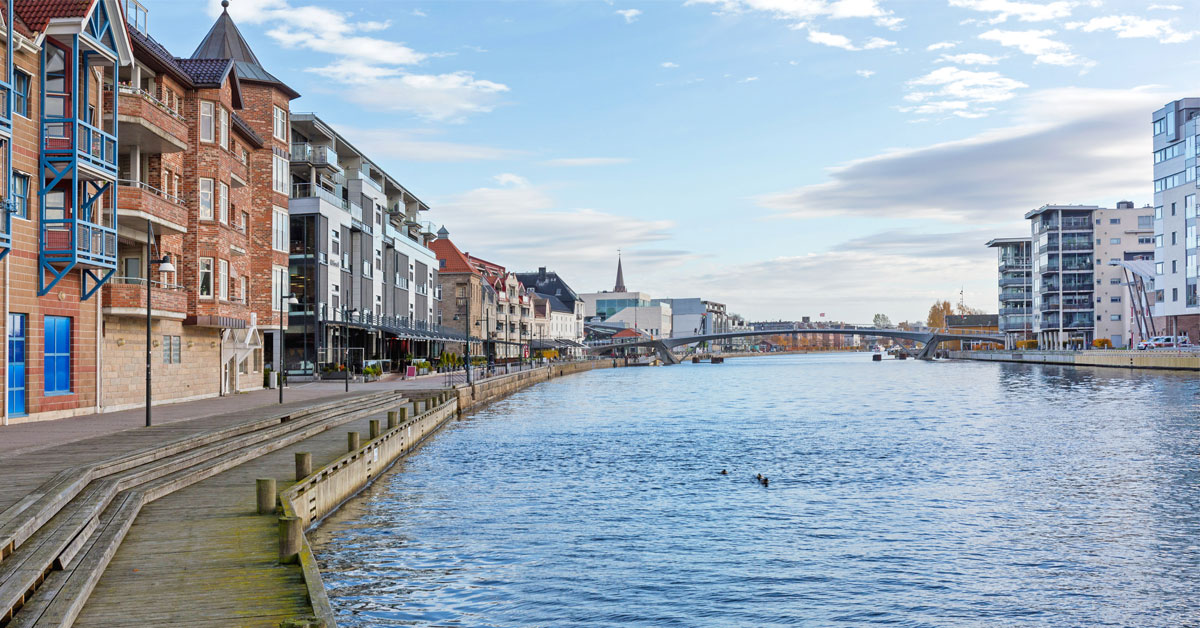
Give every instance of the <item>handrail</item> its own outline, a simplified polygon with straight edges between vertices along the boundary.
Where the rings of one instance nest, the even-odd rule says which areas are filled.
[[[115,284],[132,285],[144,286],[147,281],[143,278],[139,277],[119,276],[111,278],[111,282]],[[173,291],[186,291],[186,286],[179,284],[171,284],[151,279],[150,283],[156,290]]]
[[[183,123],[187,122],[186,118],[177,111],[144,89],[121,83],[118,87],[118,92],[141,97],[160,109],[172,117]],[[105,84],[105,90],[110,92],[112,88],[110,84]]]
[[[142,189],[164,199],[184,207],[186,207],[185,201],[178,197],[169,194],[149,184],[139,181],[127,179],[117,179],[117,185],[123,187],[134,187]]]

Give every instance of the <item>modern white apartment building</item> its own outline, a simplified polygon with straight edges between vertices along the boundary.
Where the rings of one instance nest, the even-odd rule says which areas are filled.
[[[1153,151],[1155,302],[1152,308],[1156,327],[1164,334],[1187,335],[1194,340],[1200,337],[1200,298],[1197,287],[1199,243],[1197,229],[1197,189],[1200,184],[1196,176],[1197,160],[1200,155],[1200,97],[1177,99],[1152,114]]]
[[[1032,289],[1032,240],[1028,238],[1015,238],[997,238],[988,242],[986,246],[997,249],[998,261],[998,328],[1005,336],[1005,344],[1008,349],[1016,348],[1016,342],[1033,338]]]
[[[425,357],[440,354],[440,343],[461,335],[440,326],[438,259],[429,246],[435,237],[432,224],[423,217],[430,208],[314,114],[293,114],[291,120],[290,186],[290,286],[300,303],[291,306],[285,363],[291,374],[310,375],[323,364],[356,363],[363,360],[386,360],[395,367],[408,356]]]
[[[1136,208],[1129,202],[1120,202],[1116,209],[1079,205],[1047,205],[1025,214],[1031,222],[1032,240],[1032,293],[1034,330],[1040,348],[1091,347],[1095,339],[1108,339],[1114,347],[1129,346],[1132,340],[1131,307],[1120,261],[1148,259],[1153,253],[1153,211],[1150,207]]]

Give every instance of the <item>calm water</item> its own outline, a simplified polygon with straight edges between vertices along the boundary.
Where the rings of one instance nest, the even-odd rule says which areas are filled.
[[[871,362],[866,354],[735,359],[725,364],[596,371],[536,386],[450,426],[324,525],[314,539],[340,625],[613,626],[1200,626],[1200,381],[1193,375],[974,363]],[[758,472],[771,478],[768,489],[754,481]]]

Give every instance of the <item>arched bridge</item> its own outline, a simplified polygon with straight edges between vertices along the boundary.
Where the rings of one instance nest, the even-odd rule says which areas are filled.
[[[970,340],[996,343],[1004,345],[1004,335],[979,332],[958,332],[945,329],[938,329],[922,332],[896,329],[860,328],[800,328],[727,332],[669,338],[654,338],[589,344],[589,352],[604,353],[616,348],[631,347],[653,347],[666,363],[677,364],[680,360],[671,350],[676,347],[709,341],[748,337],[812,334],[837,334],[895,338],[915,341],[924,345],[916,357],[920,359],[931,359],[937,346],[942,342],[952,340]]]

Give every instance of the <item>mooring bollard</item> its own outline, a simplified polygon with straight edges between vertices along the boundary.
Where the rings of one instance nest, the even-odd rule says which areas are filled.
[[[381,432],[381,425],[380,421],[376,419],[369,420],[369,434],[371,441],[379,437]]]
[[[403,423],[408,421],[409,411],[408,407],[402,407],[398,409],[399,417],[399,422]]]
[[[279,563],[288,564],[298,562],[302,532],[302,520],[296,516],[280,516],[279,521]]]
[[[360,433],[355,431],[347,433],[347,442],[348,452],[354,452],[360,448]]]
[[[311,453],[307,452],[295,452],[295,481],[299,481],[312,474],[312,460]]]
[[[272,513],[275,511],[276,497],[276,480],[273,478],[261,478],[256,480],[257,496],[257,511],[259,515]]]
[[[398,413],[395,411],[388,411],[387,416],[387,426],[389,430],[395,428],[399,425],[398,418]]]

